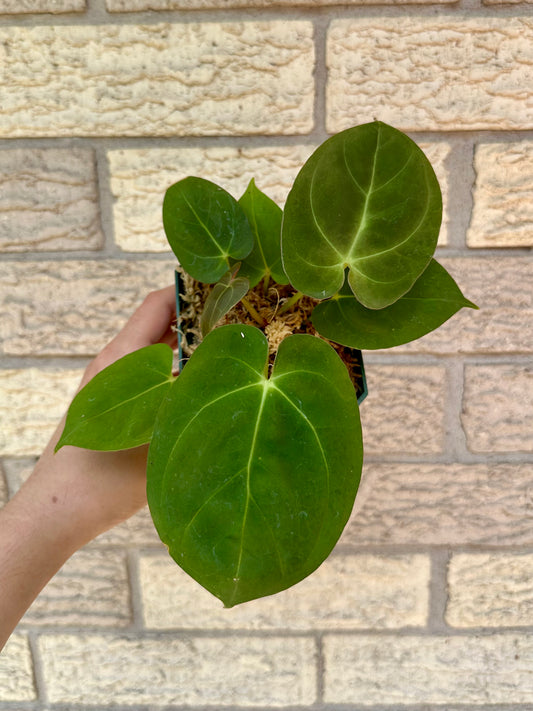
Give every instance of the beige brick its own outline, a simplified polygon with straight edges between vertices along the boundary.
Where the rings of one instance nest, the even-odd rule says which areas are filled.
[[[162,225],[161,205],[166,188],[190,174],[214,181],[237,198],[241,196],[251,178],[255,178],[256,185],[282,207],[298,172],[316,146],[312,145],[285,146],[253,148],[233,148],[135,149],[112,150],[107,153],[111,178],[111,188],[114,198],[114,216],[115,240],[122,249],[130,251],[167,251],[169,247]],[[446,143],[425,143],[421,146],[434,166],[442,189],[445,209],[440,245],[447,244],[447,208],[448,184],[445,163],[450,151],[450,145]]]
[[[255,178],[256,185],[282,206],[297,173],[315,146],[300,145],[287,147],[261,148],[238,148],[130,149],[110,151],[108,156],[111,179],[111,188],[115,201],[114,206],[115,240],[122,249],[133,251],[169,251],[169,246],[162,227],[161,206],[166,189],[175,182],[190,175],[201,177],[215,182],[237,198],[244,192],[251,178]]]
[[[462,419],[469,449],[474,452],[533,452],[533,367],[516,365],[496,365],[467,366],[465,370],[465,389]]]
[[[385,705],[451,704],[497,704],[530,703],[533,693],[533,641],[531,637],[507,634],[491,636],[446,637],[410,636],[401,637],[383,636],[330,636],[325,638],[325,703],[361,705]]]
[[[299,637],[232,637],[218,638],[200,637],[150,639],[109,636],[93,636],[49,635],[38,639],[43,661],[43,674],[49,701],[55,703],[109,704],[111,698],[116,705],[151,705],[156,698],[158,704],[222,706],[285,706],[311,704],[315,701],[315,649],[313,640]]]
[[[94,355],[115,335],[149,291],[174,283],[174,257],[168,261],[149,260],[137,261],[114,260],[96,261],[75,261],[5,262],[2,268],[3,276],[0,286],[0,331],[3,343],[3,353],[11,355]]]
[[[34,683],[32,658],[27,636],[19,634],[13,634],[0,654],[0,702],[15,702],[32,701],[37,699]]]
[[[400,455],[415,455],[436,454],[442,452],[444,441],[444,410],[446,370],[439,366],[411,366],[401,365],[387,366],[368,363],[366,367],[369,394],[361,408],[364,440],[366,453],[374,456],[385,457]]]
[[[0,455],[9,456],[26,456],[40,454],[57,426],[69,403],[78,385],[82,374],[82,370],[49,370],[33,368],[0,370]]]
[[[10,14],[27,13],[57,13],[82,12],[86,10],[86,0],[0,0],[0,13]]]
[[[364,467],[362,481],[352,516],[341,539],[342,543],[354,545],[418,545],[422,542],[427,545],[455,545],[473,544],[496,545],[533,545],[533,463],[501,464],[390,464],[367,462]]]
[[[307,133],[312,129],[314,93],[313,83],[314,53],[311,22],[278,22],[201,23],[130,25],[9,27],[0,30],[0,62],[3,68],[3,95],[0,111],[0,137],[49,136],[174,136],[179,135],[296,134]]]
[[[499,17],[472,17],[456,15],[448,17],[410,17],[337,20],[331,23],[328,37],[327,60],[329,75],[327,90],[327,128],[332,133],[348,127],[354,115],[362,122],[376,118],[405,130],[421,130],[528,129],[533,127],[533,89],[529,78],[533,61],[533,20],[528,17],[514,18],[506,17],[504,24]]]
[[[136,12],[152,10],[195,10],[214,9],[247,8],[298,7],[320,8],[339,4],[339,0],[106,0],[106,7],[109,12]],[[382,0],[347,0],[344,5],[364,5],[379,4]],[[409,0],[387,0],[392,4],[403,4]],[[433,0],[416,0],[416,2],[426,3]],[[440,0],[444,2],[452,2],[455,0]]]
[[[124,627],[131,623],[131,613],[129,595],[129,584],[124,553],[120,551],[91,549],[78,551],[47,585],[33,604],[23,619],[24,623],[33,625]]]
[[[498,553],[454,554],[449,562],[448,579],[448,601],[446,620],[450,626],[462,628],[477,627],[531,626],[533,622],[533,591],[531,585],[533,574],[533,554]]]
[[[96,250],[104,244],[100,225],[96,179],[95,157],[92,151],[78,148],[64,149],[21,149],[0,150],[0,251],[12,252],[48,250]]]
[[[437,258],[448,269],[466,296],[480,307],[479,311],[463,309],[437,330],[414,342],[400,347],[397,352],[445,354],[470,353],[491,354],[495,352],[516,353],[533,353],[533,289],[533,261],[529,256],[505,257],[476,257],[469,258]]]
[[[533,247],[533,141],[523,141],[514,143],[481,144],[476,147],[475,158],[476,180],[474,191],[474,204],[471,223],[467,236],[468,247]]]
[[[382,628],[423,627],[427,619],[430,560],[424,555],[379,556],[375,555],[332,555],[320,568],[299,584],[281,593],[249,602],[231,609],[224,609],[217,600],[180,569],[168,555],[142,556],[140,563],[140,577],[145,623],[148,628],[227,629],[289,630]]]

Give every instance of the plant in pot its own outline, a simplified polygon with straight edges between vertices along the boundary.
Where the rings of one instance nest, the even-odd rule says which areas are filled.
[[[168,188],[163,205],[163,223],[169,243],[179,262],[178,318],[180,375],[173,376],[173,351],[164,344],[153,345],[126,356],[97,375],[73,400],[57,450],[64,445],[116,451],[150,442],[147,472],[148,503],[157,531],[177,563],[228,607],[286,589],[306,577],[328,557],[350,516],[361,476],[363,449],[358,402],[366,395],[361,350],[388,348],[412,341],[435,329],[463,307],[473,307],[444,268],[433,259],[442,217],[441,193],[433,169],[421,149],[403,133],[379,121],[345,130],[324,142],[302,167],[291,189],[283,211],[251,182],[239,201],[211,182],[191,176]]]

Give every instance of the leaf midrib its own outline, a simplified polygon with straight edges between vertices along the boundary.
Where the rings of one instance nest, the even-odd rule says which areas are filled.
[[[266,400],[267,394],[270,386],[267,380],[263,384],[263,391],[261,401],[259,406],[250,448],[250,451],[246,467],[246,500],[241,531],[239,553],[234,579],[236,583],[233,594],[234,600],[238,587],[238,583],[240,575],[244,546],[244,535],[248,514],[250,501],[252,498],[250,482],[251,476],[251,471],[255,449],[257,442],[257,438]]]
[[[375,174],[376,172],[377,158],[379,150],[381,138],[381,129],[378,124],[377,131],[377,135],[376,146],[374,152],[371,177],[369,187],[367,192],[363,193],[365,196],[364,204],[357,231],[353,239],[351,247],[348,254],[349,259],[352,260],[352,255],[357,246],[359,240],[359,236],[366,227],[366,219],[371,196],[374,190]]]
[[[165,380],[147,389],[140,392],[133,396],[122,401],[83,420],[77,427],[70,430],[69,435],[64,442],[64,444],[68,444],[68,440],[72,434],[74,434],[85,428],[87,424],[102,417],[103,416],[144,396],[152,391],[171,383],[176,379],[172,374],[169,378],[165,373],[166,378]]]
[[[231,251],[231,245],[234,239],[232,238],[227,250],[223,249],[211,231],[208,227],[202,220],[195,210],[193,206],[189,201],[186,195],[184,195],[183,198],[189,208],[201,226],[205,231],[211,239],[218,249],[220,253],[220,257],[224,258],[226,251],[229,252]]]
[[[327,491],[326,500],[329,500],[330,484],[330,472],[325,452],[315,427],[313,423],[288,395],[273,382],[275,378],[290,375],[293,371],[289,371],[278,376],[273,375],[268,381],[262,375],[260,380],[230,391],[210,401],[202,406],[186,424],[173,446],[167,460],[169,462],[173,461],[175,451],[183,436],[197,418],[207,409],[225,398],[248,389],[256,387],[263,387],[261,401],[259,405],[246,468],[246,501],[241,530],[241,539],[238,558],[234,577],[236,584],[234,588],[232,600],[236,596],[243,558],[245,529],[251,500],[261,513],[261,510],[254,498],[251,491],[251,480],[253,460],[258,435],[267,397],[269,390],[274,390],[289,403],[304,421],[311,431],[321,454],[326,476],[326,487]],[[210,495],[209,500],[244,470],[241,469],[228,480],[223,483],[214,493]],[[171,467],[167,467],[164,474],[161,487],[162,496],[160,504],[162,505],[163,493],[165,489],[165,482]],[[203,504],[184,529],[183,536],[204,506]],[[278,552],[280,568],[283,575],[283,564]],[[321,375],[299,369],[295,372],[304,372],[314,375]]]

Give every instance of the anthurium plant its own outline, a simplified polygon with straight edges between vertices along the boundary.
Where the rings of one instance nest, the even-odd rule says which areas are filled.
[[[119,450],[149,443],[147,482],[149,508],[159,535],[180,566],[228,607],[288,588],[314,571],[331,552],[350,516],[361,476],[363,448],[358,402],[362,394],[360,350],[388,348],[412,341],[435,329],[463,307],[473,307],[444,268],[434,258],[442,217],[441,193],[433,169],[421,149],[403,133],[379,121],[349,129],[328,139],[314,152],[296,177],[283,211],[252,182],[238,201],[221,187],[199,177],[189,177],[169,187],[163,202],[163,222],[168,241],[179,263],[180,293],[178,319],[180,373],[174,374],[175,353],[165,344],[152,345],[126,356],[97,375],[73,400],[57,450],[66,444],[98,450]]]

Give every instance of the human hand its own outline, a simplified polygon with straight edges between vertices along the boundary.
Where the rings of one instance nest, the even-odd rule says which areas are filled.
[[[98,452],[66,445],[54,455],[54,448],[63,429],[65,418],[63,418],[30,476],[18,492],[0,512],[0,650],[21,617],[42,588],[72,554],[99,534],[131,516],[146,503],[146,463],[148,446],[117,452]],[[88,366],[81,381],[80,388],[100,371],[123,356],[140,348],[160,342],[176,347],[176,335],[171,328],[175,315],[175,293],[173,286],[150,293],[118,334]]]
[[[77,523],[79,535],[85,530],[85,539],[90,540],[103,531],[128,518],[146,503],[146,471],[147,445],[133,449],[117,452],[98,452],[70,446],[65,446],[54,455],[54,448],[64,427],[64,417],[40,459],[32,476],[39,477],[42,488],[46,476],[47,489],[57,504],[64,503]],[[107,344],[86,369],[80,384],[80,389],[99,372],[120,358],[140,348],[157,343],[165,343],[174,348],[177,344],[176,334],[171,327],[176,315],[174,286],[150,293],[113,340]]]

